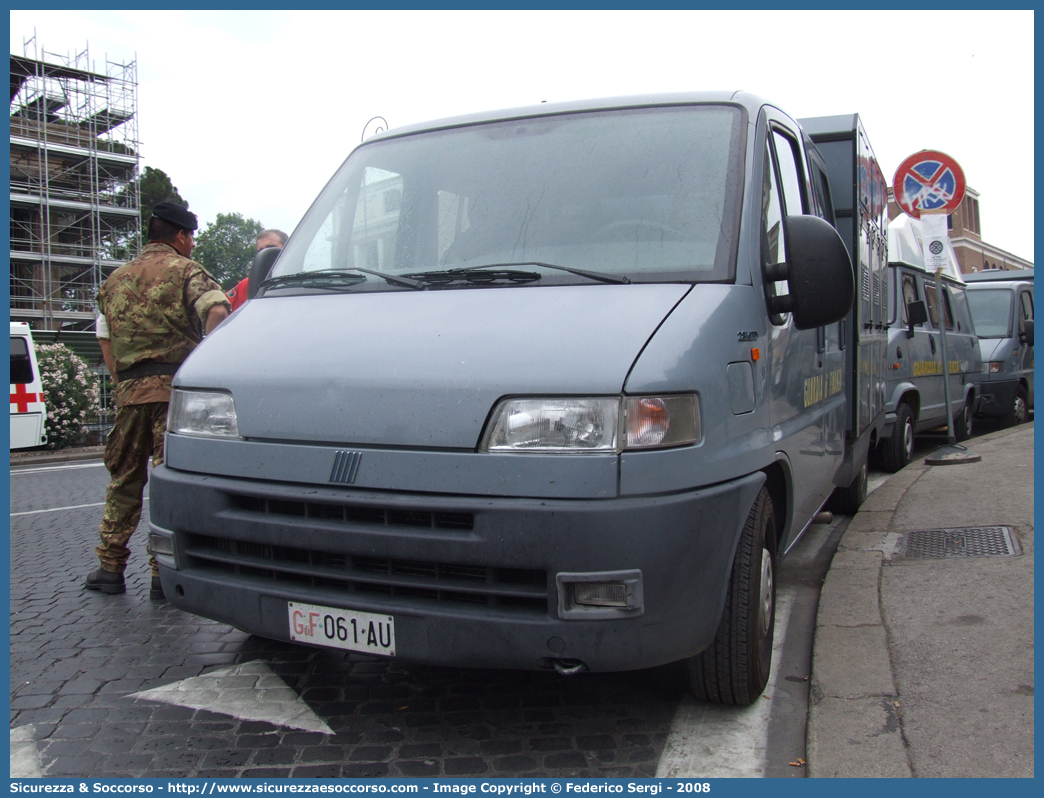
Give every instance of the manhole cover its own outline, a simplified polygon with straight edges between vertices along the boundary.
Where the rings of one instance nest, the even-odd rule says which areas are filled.
[[[901,556],[908,559],[925,559],[1014,556],[1022,554],[1021,547],[1011,529],[1003,526],[992,526],[988,527],[978,527],[911,531],[904,535]]]

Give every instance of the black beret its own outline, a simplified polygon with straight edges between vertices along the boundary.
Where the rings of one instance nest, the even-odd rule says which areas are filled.
[[[169,201],[165,201],[156,204],[152,212],[152,216],[162,219],[184,230],[195,231],[198,227],[198,221],[196,215],[183,206]]]

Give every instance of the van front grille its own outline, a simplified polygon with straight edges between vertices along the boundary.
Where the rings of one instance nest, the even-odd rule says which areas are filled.
[[[474,518],[471,513],[418,510],[408,510],[311,501],[279,500],[240,494],[230,494],[231,503],[237,510],[283,516],[311,518],[348,524],[358,524],[468,531],[474,529]]]
[[[438,602],[462,602],[542,614],[548,613],[547,572],[537,569],[518,569],[376,557],[266,544],[205,535],[183,533],[186,567],[361,594],[374,594]]]

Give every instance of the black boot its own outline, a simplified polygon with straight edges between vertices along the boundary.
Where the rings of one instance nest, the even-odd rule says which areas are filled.
[[[161,580],[159,576],[151,576],[150,600],[165,600],[165,596]]]
[[[96,590],[108,594],[120,594],[125,592],[126,588],[123,573],[111,572],[102,568],[98,568],[87,576],[84,587],[89,590]]]

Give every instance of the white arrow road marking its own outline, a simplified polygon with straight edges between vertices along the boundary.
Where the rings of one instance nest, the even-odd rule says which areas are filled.
[[[324,721],[317,716],[307,704],[261,661],[253,661],[131,695],[132,698],[193,708],[232,716],[242,720],[263,721],[276,725],[333,735],[334,733]]]
[[[10,778],[42,778],[39,759],[39,754],[33,737],[34,729],[33,724],[10,729]]]
[[[773,702],[760,697],[751,706],[740,708],[701,703],[688,696],[678,705],[656,774],[657,778],[685,777],[710,778],[762,777],[766,771],[768,726]],[[777,591],[776,621],[770,678],[762,696],[769,696],[773,694],[788,622],[794,599],[793,593],[782,595]]]

